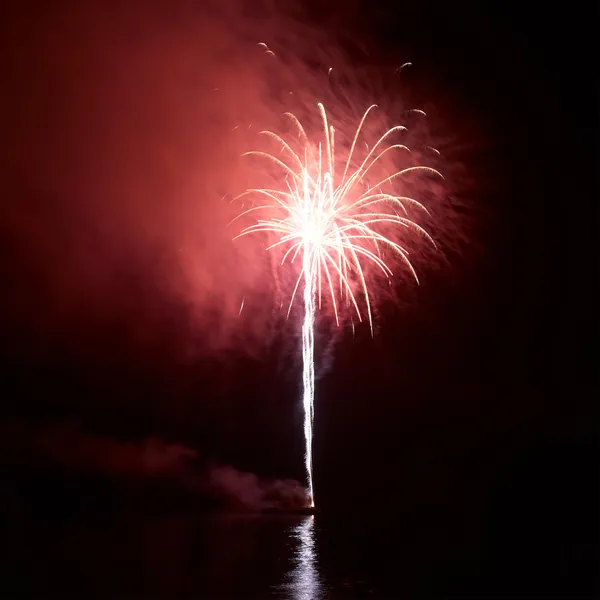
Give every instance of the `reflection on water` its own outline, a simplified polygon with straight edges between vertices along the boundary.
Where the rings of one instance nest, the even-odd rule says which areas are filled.
[[[59,521],[28,518],[24,515],[12,519],[8,530],[0,528],[0,598],[15,598],[14,590],[19,590],[19,597],[100,600],[108,598],[145,598],[149,600],[195,600],[205,598],[212,600],[272,599],[281,600],[323,600],[334,590],[330,573],[323,564],[323,556],[317,552],[327,541],[316,517],[245,515],[225,515],[207,516],[179,515],[147,516],[128,513],[92,518],[76,518]]]
[[[285,577],[285,582],[277,588],[286,593],[286,598],[293,600],[319,600],[322,596],[322,585],[318,567],[317,554],[315,544],[315,518],[312,514],[290,528],[290,536],[295,546],[292,567]]]

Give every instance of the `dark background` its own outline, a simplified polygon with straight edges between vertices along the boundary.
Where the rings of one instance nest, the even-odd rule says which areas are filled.
[[[471,233],[474,251],[456,267],[427,277],[414,305],[400,312],[385,308],[375,340],[363,331],[338,343],[331,368],[318,383],[315,452],[317,502],[323,511],[349,518],[360,536],[360,510],[378,515],[392,537],[401,529],[388,523],[389,514],[400,514],[413,535],[428,540],[425,562],[435,563],[440,548],[452,547],[440,581],[456,595],[489,588],[500,594],[581,596],[598,592],[598,464],[597,395],[591,359],[597,267],[596,232],[598,100],[592,26],[598,15],[584,4],[528,6],[523,3],[433,2],[373,2],[348,6],[306,6],[298,10],[349,45],[358,39],[370,48],[369,61],[376,65],[416,62],[420,67],[407,75],[417,94],[458,125],[456,135],[469,146],[463,155],[475,183],[470,190],[477,217]],[[19,305],[13,274],[22,270],[9,226],[3,226],[2,279],[10,304],[2,316],[3,420],[52,427],[74,418],[87,431],[123,441],[156,434],[197,447],[202,456],[266,476],[302,478],[301,416],[297,403],[299,362],[292,363],[285,339],[275,339],[269,351],[254,358],[233,353],[184,362],[177,351],[177,337],[186,321],[182,307],[149,293],[142,274],[122,269],[122,293],[141,299],[152,316],[156,334],[149,347],[128,340],[119,321],[108,318],[90,334],[81,335],[81,324],[38,340]],[[44,302],[43,274],[16,288]],[[25,202],[24,191],[10,182],[1,202]],[[477,560],[476,577],[461,578],[460,560]],[[37,219],[44,220],[45,201],[36,200]],[[4,138],[3,152],[10,153],[11,139]],[[30,20],[36,20],[37,8],[31,4]],[[11,8],[2,21],[10,28]]]

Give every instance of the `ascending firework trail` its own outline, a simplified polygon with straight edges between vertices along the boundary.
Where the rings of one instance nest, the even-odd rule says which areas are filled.
[[[255,151],[247,153],[271,163],[281,175],[279,188],[250,188],[240,196],[254,196],[258,203],[236,217],[256,216],[255,222],[242,230],[238,237],[253,233],[272,234],[276,239],[267,249],[281,248],[283,252],[282,268],[295,266],[299,271],[289,304],[288,315],[301,286],[304,309],[302,332],[304,430],[306,446],[305,462],[311,506],[314,506],[312,443],[313,434],[315,377],[314,362],[314,328],[316,311],[325,299],[331,305],[336,322],[339,326],[342,308],[350,308],[362,322],[361,303],[373,332],[371,294],[367,272],[374,269],[387,278],[393,277],[386,254],[399,260],[418,282],[417,276],[403,242],[407,232],[419,234],[436,246],[429,234],[410,217],[415,210],[429,214],[425,206],[413,198],[399,194],[404,179],[419,173],[442,177],[438,171],[425,166],[411,166],[398,170],[384,170],[389,161],[381,159],[390,152],[411,152],[407,146],[389,140],[403,134],[405,127],[395,126],[388,130],[370,147],[360,139],[368,117],[375,105],[368,108],[361,119],[349,148],[344,149],[345,159],[337,164],[334,127],[329,125],[325,108],[319,102],[323,138],[315,143],[309,137],[299,119],[290,113],[286,113],[295,133],[288,140],[270,131],[261,131],[278,149],[278,155],[267,151]],[[367,147],[357,161],[358,143]]]

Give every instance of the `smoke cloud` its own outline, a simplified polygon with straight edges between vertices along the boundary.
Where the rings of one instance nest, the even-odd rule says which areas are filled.
[[[276,480],[262,480],[253,473],[241,472],[230,466],[213,466],[209,471],[209,487],[219,497],[235,508],[256,509],[267,509],[271,508],[292,509],[308,506],[309,500],[305,488],[297,481],[290,479]]]
[[[41,468],[48,474],[62,472],[74,481],[82,477],[107,477],[120,487],[124,500],[132,489],[151,489],[152,483],[159,482],[171,492],[174,502],[184,494],[188,504],[204,507],[209,501],[209,506],[233,510],[256,511],[268,509],[296,509],[307,505],[306,489],[297,481],[289,479],[268,479],[227,466],[203,461],[196,450],[183,444],[167,442],[159,436],[150,436],[137,441],[122,441],[84,431],[76,422],[52,428],[33,427],[18,423],[13,423],[0,428],[0,468],[9,472],[16,467],[21,478],[26,477],[29,471]],[[137,493],[136,501],[151,507],[154,501],[151,490],[147,495]],[[11,477],[3,477],[5,485],[10,486]],[[80,492],[85,496],[86,490],[82,488]]]
[[[356,65],[346,69],[348,59],[336,48],[335,41],[293,17],[292,7],[284,13],[267,3],[197,3],[152,1],[143,3],[63,2],[39,8],[33,20],[26,5],[13,4],[5,37],[5,90],[0,118],[9,143],[5,145],[1,223],[3,261],[6,268],[2,312],[16,343],[24,352],[47,351],[59,338],[79,347],[110,326],[135,347],[173,339],[173,351],[184,355],[230,351],[254,352],[267,347],[283,317],[280,305],[289,294],[291,274],[280,274],[264,253],[262,241],[249,238],[232,243],[236,227],[227,225],[241,208],[231,200],[256,178],[257,164],[240,158],[243,152],[257,146],[257,130],[281,127],[281,113],[293,108],[310,128],[316,128],[316,101],[330,102],[332,120],[357,119],[378,91],[367,87]],[[405,107],[396,105],[388,117],[402,116]]]
[[[6,308],[21,317],[19,324],[37,335],[75,328],[81,321],[98,326],[120,317],[128,325],[131,337],[139,336],[156,314],[179,306],[188,322],[203,332],[205,345],[214,349],[225,343],[222,329],[236,313],[246,288],[254,289],[261,272],[245,249],[235,250],[226,227],[232,211],[224,196],[243,185],[243,173],[237,169],[247,127],[263,113],[261,76],[247,59],[248,47],[226,25],[225,16],[179,4],[153,3],[118,6],[110,3],[58,4],[31,22],[24,8],[13,22],[9,85],[11,93],[2,112],[10,141],[2,214],[3,236],[12,265]]]

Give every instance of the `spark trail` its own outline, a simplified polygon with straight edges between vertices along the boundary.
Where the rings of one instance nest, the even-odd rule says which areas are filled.
[[[367,149],[363,160],[356,160],[357,146],[369,114],[376,106],[370,106],[361,119],[349,148],[343,148],[346,160],[336,161],[335,130],[328,122],[325,106],[318,103],[324,138],[318,142],[311,141],[298,117],[286,112],[295,132],[288,140],[271,131],[260,132],[279,148],[279,155],[265,151],[246,152],[273,165],[282,184],[274,188],[252,188],[239,195],[261,198],[257,204],[239,214],[236,219],[249,215],[257,215],[254,223],[242,230],[236,238],[255,233],[276,236],[266,250],[283,250],[281,265],[299,265],[299,271],[289,304],[288,317],[301,285],[304,311],[302,330],[304,432],[306,445],[305,462],[311,506],[314,506],[313,464],[312,449],[315,393],[314,338],[316,312],[327,300],[339,327],[343,311],[354,313],[361,322],[365,315],[373,334],[372,296],[368,276],[373,268],[388,279],[394,275],[385,254],[395,256],[419,283],[401,234],[410,232],[422,236],[435,247],[435,242],[425,229],[409,217],[414,210],[429,214],[425,206],[412,197],[398,194],[402,179],[418,173],[443,177],[437,170],[424,166],[411,166],[398,170],[385,170],[383,158],[390,151],[411,152],[407,145],[389,143],[390,138],[401,135],[407,129],[402,126],[391,127],[370,147],[364,142]]]

